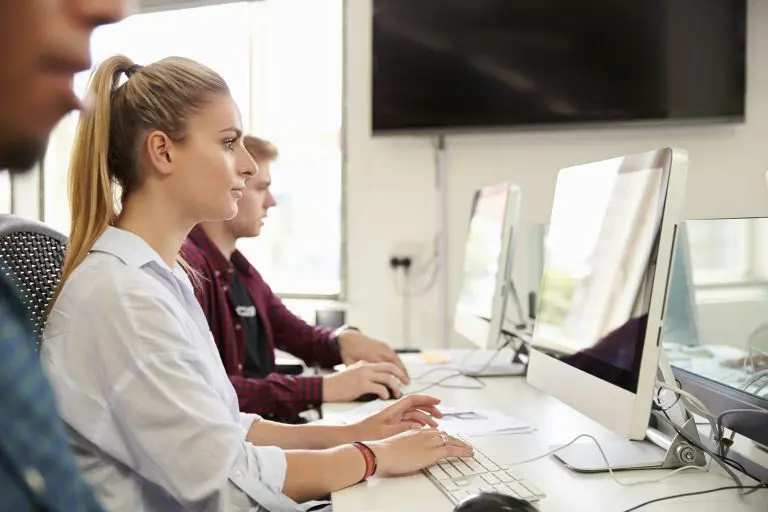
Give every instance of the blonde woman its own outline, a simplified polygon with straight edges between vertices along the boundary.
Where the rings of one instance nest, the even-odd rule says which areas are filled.
[[[172,511],[305,510],[299,505],[377,474],[384,476],[413,472],[446,457],[472,456],[469,446],[433,429],[437,399],[412,395],[351,427],[282,426],[239,411],[236,395],[225,372],[187,274],[179,265],[179,251],[191,228],[201,221],[233,218],[246,180],[259,171],[243,145],[240,115],[224,81],[212,70],[184,58],[169,58],[141,68],[122,55],[107,59],[95,72],[90,89],[96,108],[81,117],[70,170],[72,230],[60,287],[48,319],[42,350],[43,364],[53,384],[80,468],[110,511]]]

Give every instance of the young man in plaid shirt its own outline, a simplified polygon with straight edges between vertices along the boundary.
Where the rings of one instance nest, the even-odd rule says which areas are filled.
[[[234,246],[239,238],[258,236],[268,210],[277,204],[270,191],[270,163],[277,158],[277,149],[267,141],[251,136],[245,138],[245,146],[259,166],[259,173],[250,179],[239,202],[239,212],[232,220],[200,224],[192,231],[183,249],[184,258],[197,273],[197,295],[206,316],[226,370],[237,392],[241,410],[271,419],[289,422],[296,421],[300,412],[319,406],[324,402],[350,402],[364,394],[373,393],[384,399],[400,397],[400,385],[408,384],[408,375],[398,356],[385,344],[370,338],[353,328],[344,328],[335,331],[309,325],[289,311],[264,281],[258,272]],[[330,368],[342,362],[350,366],[344,371],[324,376],[289,376],[276,373],[274,352],[276,348],[287,352],[310,364]]]

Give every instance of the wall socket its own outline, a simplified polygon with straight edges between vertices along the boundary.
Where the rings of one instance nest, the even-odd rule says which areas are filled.
[[[402,242],[394,245],[390,253],[390,257],[401,258],[407,257],[411,259],[411,272],[417,272],[423,271],[425,266],[433,258],[433,245],[422,242]]]

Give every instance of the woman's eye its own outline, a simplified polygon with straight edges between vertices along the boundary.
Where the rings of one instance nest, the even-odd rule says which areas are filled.
[[[225,141],[225,146],[228,148],[226,149],[232,150],[234,145],[235,141],[234,139],[229,139]]]

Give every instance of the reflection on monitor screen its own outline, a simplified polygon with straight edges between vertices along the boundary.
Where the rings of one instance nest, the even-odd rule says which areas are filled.
[[[563,354],[561,361],[632,392],[636,392],[650,301],[650,287],[653,277],[665,190],[664,173],[660,168],[630,170],[622,169],[622,157],[601,162],[571,168],[559,174],[550,225],[545,246],[545,260],[534,344],[537,348]]]
[[[509,188],[506,183],[479,190],[475,197],[466,246],[460,294],[458,302],[459,306],[479,317],[487,319],[491,318],[502,244],[505,213]]]

